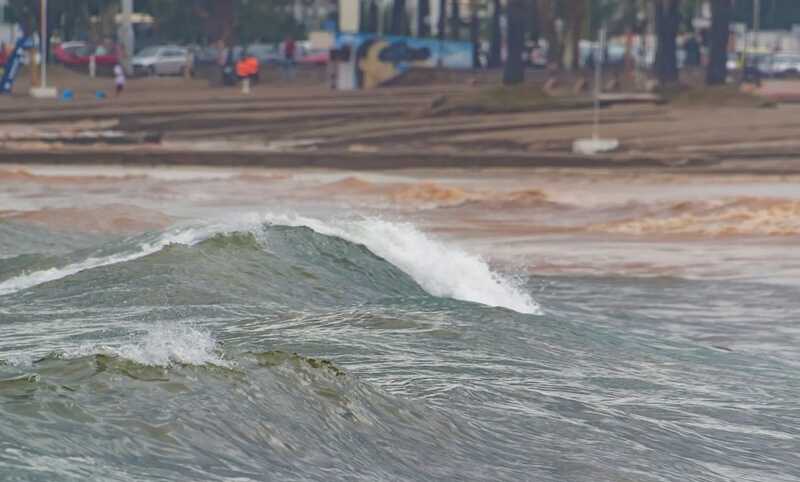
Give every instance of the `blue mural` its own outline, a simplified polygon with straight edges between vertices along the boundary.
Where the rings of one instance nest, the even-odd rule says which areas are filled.
[[[433,39],[393,36],[382,36],[371,34],[351,34],[343,33],[336,37],[336,49],[349,49],[350,55],[348,61],[354,64],[357,84],[358,88],[372,88],[384,85],[400,76],[412,67],[425,67],[430,68],[441,67],[451,69],[471,69],[473,60],[472,53],[473,45],[469,42],[443,41]]]

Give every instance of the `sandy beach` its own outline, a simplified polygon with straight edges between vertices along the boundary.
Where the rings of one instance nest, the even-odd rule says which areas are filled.
[[[659,172],[727,172],[786,174],[798,172],[794,160],[799,149],[796,133],[800,105],[785,102],[766,108],[722,102],[655,104],[649,102],[612,104],[601,110],[602,136],[618,138],[622,146],[617,152],[593,157],[571,154],[573,140],[591,135],[592,112],[584,108],[477,114],[432,115],[432,103],[473,95],[487,86],[453,82],[420,87],[399,87],[352,93],[335,92],[320,85],[261,84],[248,96],[235,89],[212,88],[204,81],[178,78],[136,79],[122,97],[96,101],[93,91],[107,87],[108,80],[84,78],[64,71],[55,80],[75,92],[77,100],[33,102],[22,95],[3,99],[0,138],[0,163],[161,164],[280,167],[316,167],[358,169],[385,169],[439,167],[655,168]],[[780,82],[764,86],[764,93],[779,99],[794,91],[793,83]]]

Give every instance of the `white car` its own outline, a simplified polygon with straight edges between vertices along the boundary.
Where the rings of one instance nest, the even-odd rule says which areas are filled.
[[[131,63],[134,75],[148,75],[152,76],[161,75],[183,75],[189,67],[189,57],[188,50],[182,47],[174,46],[155,46],[146,48],[134,56]]]

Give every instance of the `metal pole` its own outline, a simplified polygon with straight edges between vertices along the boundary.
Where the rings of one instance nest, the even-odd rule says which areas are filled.
[[[600,31],[598,46],[598,49],[593,53],[595,60],[595,73],[594,100],[593,139],[599,139],[599,99],[601,92],[602,75],[606,37],[606,31],[604,25]]]
[[[135,49],[135,38],[132,24],[133,4],[133,0],[122,0],[122,22],[121,29],[124,54],[123,64],[128,70],[130,67],[130,60],[133,56]]]
[[[758,49],[758,37],[760,26],[760,0],[754,0],[753,6],[754,10],[753,12],[754,20],[753,26],[754,34],[754,50]]]
[[[46,66],[47,62],[47,40],[48,36],[47,27],[47,0],[41,0],[41,16],[40,39],[41,61],[41,87],[44,88],[47,84],[47,70]]]

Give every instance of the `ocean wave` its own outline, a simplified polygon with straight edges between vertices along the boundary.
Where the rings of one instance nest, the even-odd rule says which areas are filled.
[[[394,223],[377,219],[331,222],[297,216],[273,215],[249,215],[224,223],[202,227],[174,229],[153,240],[142,243],[135,249],[104,256],[96,256],[63,266],[21,274],[0,283],[0,295],[6,295],[78,274],[84,271],[137,260],[157,253],[171,245],[194,246],[202,242],[221,245],[225,248],[232,243],[251,242],[249,238],[245,241],[230,237],[235,233],[263,236],[269,225],[309,228],[320,235],[338,238],[348,243],[365,246],[371,253],[401,270],[431,295],[510,309],[521,313],[540,314],[539,305],[512,280],[492,270],[483,259],[429,237],[410,224]],[[303,252],[283,253],[304,263],[314,263],[314,260],[302,259]],[[299,240],[286,249],[297,251],[304,241]],[[336,256],[359,256],[357,252],[343,251]],[[329,246],[320,245],[314,250],[337,249]],[[355,269],[351,262],[344,269]],[[369,282],[369,277],[358,282]]]
[[[520,208],[553,205],[544,191],[537,189],[532,189],[513,191],[487,191],[466,189],[432,182],[388,183],[376,183],[352,176],[313,188],[315,195],[321,193],[330,197],[374,197],[392,205],[416,208],[430,208],[453,207],[465,205],[484,204],[488,207]]]
[[[74,231],[85,233],[133,233],[165,228],[175,222],[172,218],[159,211],[126,204],[110,204],[106,205],[84,208],[48,208],[31,211],[0,211],[0,219],[5,219],[11,221],[41,225],[51,229]]]
[[[743,197],[706,201],[687,201],[660,206],[651,207],[638,216],[588,226],[589,231],[641,236],[652,235],[677,235],[722,237],[737,236],[791,236],[800,234],[800,200],[780,199]]]
[[[0,282],[0,296],[11,294],[46,283],[66,278],[84,271],[131,261],[153,254],[172,244],[193,245],[218,232],[222,232],[227,228],[218,226],[211,226],[199,228],[182,228],[173,230],[162,235],[156,240],[141,243],[135,250],[127,251],[104,256],[97,256],[89,257],[81,261],[57,267],[25,273]],[[229,229],[235,230],[235,226],[230,226]]]
[[[486,262],[479,257],[429,237],[410,224],[390,222],[378,219],[368,219],[353,221],[327,222],[317,219],[299,216],[267,215],[265,221],[272,224],[291,226],[305,226],[321,234],[336,237],[365,246],[373,253],[402,270],[414,279],[421,287],[434,296],[445,297],[497,307],[501,307],[528,314],[541,314],[540,306],[512,280],[492,270]]]

